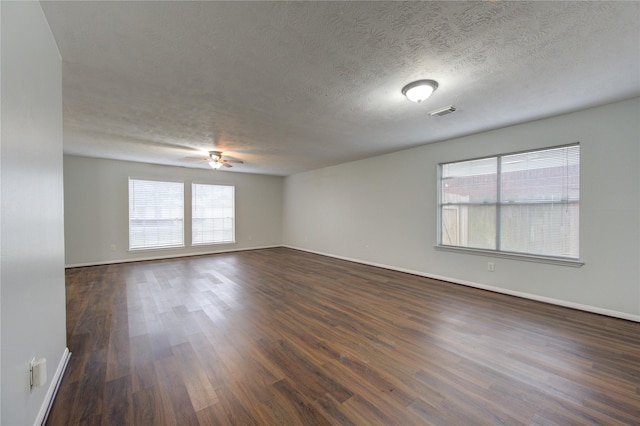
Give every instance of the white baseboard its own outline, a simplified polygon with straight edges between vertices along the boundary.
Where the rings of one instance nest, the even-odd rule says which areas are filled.
[[[580,304],[533,294],[516,291],[506,289],[448,277],[425,273],[420,271],[413,270],[372,262],[336,255],[288,245],[284,245],[284,247],[316,254],[329,257],[382,268],[424,277],[453,283],[518,297],[547,303],[579,310],[632,321],[636,322],[640,322],[640,315],[636,315],[587,305]]]
[[[65,265],[65,269],[80,267],[95,266],[144,261],[159,260],[186,257],[190,257],[215,254],[219,254],[232,252],[264,249],[271,248],[282,247],[282,245],[270,245],[266,246],[261,246],[242,248],[225,249],[216,251],[209,251],[185,253],[166,255],[154,255],[146,257],[142,257],[121,259],[115,259],[103,261],[97,261],[81,263],[69,264]]]
[[[68,348],[65,348],[63,354],[51,381],[42,405],[34,423],[34,426],[43,426],[46,421],[58,390],[69,360],[71,353]]]

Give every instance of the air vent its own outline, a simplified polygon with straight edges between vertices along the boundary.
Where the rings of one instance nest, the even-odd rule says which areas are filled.
[[[429,115],[434,116],[441,116],[446,115],[452,113],[456,111],[455,107],[451,105],[429,112]]]

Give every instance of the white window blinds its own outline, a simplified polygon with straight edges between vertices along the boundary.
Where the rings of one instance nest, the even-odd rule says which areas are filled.
[[[192,244],[196,245],[201,244],[227,243],[235,241],[235,213],[234,209],[235,201],[234,197],[235,189],[233,186],[202,184],[192,184]]]
[[[184,246],[184,183],[133,179],[129,178],[129,250],[156,248],[179,247]]]
[[[506,251],[574,258],[579,258],[579,245],[580,155],[579,146],[574,146],[503,156],[501,172],[500,209],[500,249]]]
[[[554,257],[579,258],[580,148],[578,144],[522,153],[503,155],[489,158],[451,163],[441,164],[440,193],[440,245],[475,248]]]

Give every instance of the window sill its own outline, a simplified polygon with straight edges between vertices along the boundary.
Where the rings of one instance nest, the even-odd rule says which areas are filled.
[[[192,243],[192,247],[212,246],[217,245],[225,245],[236,244],[236,243],[235,239],[234,241],[226,241],[216,242],[196,243]]]
[[[177,245],[173,246],[151,247],[134,248],[130,248],[126,251],[130,252],[134,252],[153,251],[161,251],[179,249],[185,248],[185,245]]]
[[[501,258],[539,263],[578,268],[583,266],[585,262],[575,259],[534,255],[506,252],[502,252],[493,250],[459,247],[454,246],[434,245],[435,250],[461,253],[475,255],[487,256]]]

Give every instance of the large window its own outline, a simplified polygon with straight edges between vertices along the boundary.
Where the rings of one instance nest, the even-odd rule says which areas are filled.
[[[184,246],[184,194],[183,183],[133,179],[129,178],[129,250],[157,248],[180,247]]]
[[[196,245],[201,244],[227,243],[235,241],[234,187],[230,186],[203,184],[194,184],[192,186],[192,244]]]
[[[541,256],[579,259],[580,148],[579,144],[547,149],[444,164],[440,164],[439,245]]]

